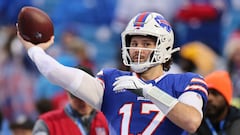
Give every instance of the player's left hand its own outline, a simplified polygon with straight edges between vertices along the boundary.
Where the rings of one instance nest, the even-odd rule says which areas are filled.
[[[152,84],[147,84],[145,83],[141,80],[135,76],[123,76],[116,78],[116,80],[113,85],[114,86],[113,90],[116,91],[120,91],[124,89],[126,89],[140,96],[144,96],[147,90],[151,88],[152,86]]]

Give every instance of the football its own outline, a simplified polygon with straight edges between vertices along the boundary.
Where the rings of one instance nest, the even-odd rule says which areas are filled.
[[[37,44],[45,42],[49,40],[54,33],[54,29],[53,24],[50,18],[45,12],[38,8],[29,6],[26,6],[22,8],[18,15],[17,25],[20,36],[25,40],[30,42],[36,45]]]

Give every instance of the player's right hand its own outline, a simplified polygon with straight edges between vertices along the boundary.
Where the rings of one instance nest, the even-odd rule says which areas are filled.
[[[36,45],[32,43],[25,40],[21,37],[18,30],[17,29],[17,34],[18,38],[23,45],[27,50],[32,47],[35,46],[36,46]],[[37,46],[43,49],[44,50],[48,49],[54,42],[54,36],[52,36],[49,41],[45,42],[46,43],[41,43],[37,44]]]

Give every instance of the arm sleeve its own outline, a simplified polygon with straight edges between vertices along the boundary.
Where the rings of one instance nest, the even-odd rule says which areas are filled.
[[[202,116],[203,116],[203,112],[202,109],[203,105],[203,101],[200,94],[199,94],[195,92],[189,91],[190,92],[186,92],[181,95],[178,99],[180,102],[187,104],[194,107],[194,108],[198,110],[201,115]]]
[[[79,69],[74,68],[65,66],[59,63],[54,59],[43,51],[43,49],[37,46],[33,46],[35,47],[31,47],[28,51],[28,55],[36,65],[39,71],[51,82],[62,87],[70,92],[74,95],[82,99],[86,102],[91,105],[95,108],[99,110],[100,110],[102,102],[103,95],[104,89],[100,82],[95,78],[89,75],[83,71]]]
[[[32,130],[33,135],[49,135],[49,131],[47,126],[44,121],[39,119],[39,121],[38,119],[34,125],[33,130],[33,132]]]

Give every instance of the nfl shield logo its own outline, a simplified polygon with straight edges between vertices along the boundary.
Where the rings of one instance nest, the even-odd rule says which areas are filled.
[[[96,135],[107,135],[107,134],[104,128],[102,127],[97,127],[96,129],[95,127]]]

